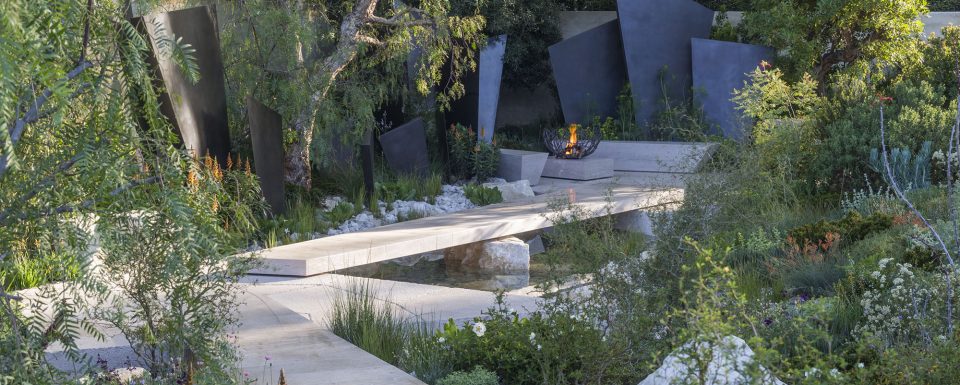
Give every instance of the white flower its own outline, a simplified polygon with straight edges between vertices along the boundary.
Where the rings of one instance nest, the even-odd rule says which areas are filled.
[[[840,373],[838,369],[836,368],[832,368],[829,373],[831,377],[838,377]]]
[[[539,343],[536,347],[538,351],[540,351],[542,347]]]
[[[444,343],[446,341],[444,337],[439,337],[437,341],[439,343]]]
[[[475,334],[479,337],[481,337],[485,334],[486,330],[486,328],[485,324],[481,322],[478,322],[473,325],[472,329]]]
[[[536,337],[535,333],[531,332],[529,336],[529,340],[532,342],[534,342]]]
[[[814,367],[807,370],[804,374],[804,376],[809,378],[810,377],[815,376],[819,373],[819,369]]]
[[[862,362],[858,362],[856,365],[856,367],[860,369],[864,368],[864,364]]]

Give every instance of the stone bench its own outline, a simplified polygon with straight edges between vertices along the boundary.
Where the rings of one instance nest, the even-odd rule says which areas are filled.
[[[602,141],[591,157],[602,158],[609,158],[614,160],[614,169],[618,171],[639,172],[683,173],[692,173],[697,172],[704,162],[715,152],[719,145],[715,143],[677,142],[623,141]]]

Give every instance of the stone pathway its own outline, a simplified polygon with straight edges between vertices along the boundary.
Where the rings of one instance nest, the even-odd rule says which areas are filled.
[[[431,217],[384,226],[365,231],[339,235],[271,248],[258,252],[265,265],[252,274],[291,276],[310,276],[362,265],[474,243],[550,227],[552,223],[545,214],[549,212],[548,203],[558,200],[577,204],[595,216],[614,214],[663,206],[682,201],[683,190],[678,188],[652,188],[626,184],[608,183],[573,183],[563,189],[517,202],[492,205],[441,216]]]

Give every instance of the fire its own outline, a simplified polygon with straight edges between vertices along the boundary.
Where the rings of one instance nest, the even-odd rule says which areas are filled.
[[[571,124],[569,128],[570,134],[568,142],[565,149],[565,155],[570,156],[575,156],[579,154],[580,149],[577,144],[578,140],[577,135],[578,124]]]

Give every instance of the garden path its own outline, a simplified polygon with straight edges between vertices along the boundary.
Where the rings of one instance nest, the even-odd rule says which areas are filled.
[[[550,203],[556,201],[575,203],[592,216],[602,216],[638,210],[649,210],[678,203],[683,198],[683,189],[675,187],[650,187],[648,178],[630,175],[625,178],[615,178],[606,182],[580,183],[562,181],[546,182],[548,187],[537,189],[544,194],[521,201],[491,205],[445,215],[425,218],[383,226],[364,231],[338,235],[276,247],[256,252],[265,263],[252,274],[288,276],[311,276],[357,266],[399,258],[551,227],[552,223],[547,215]]]

